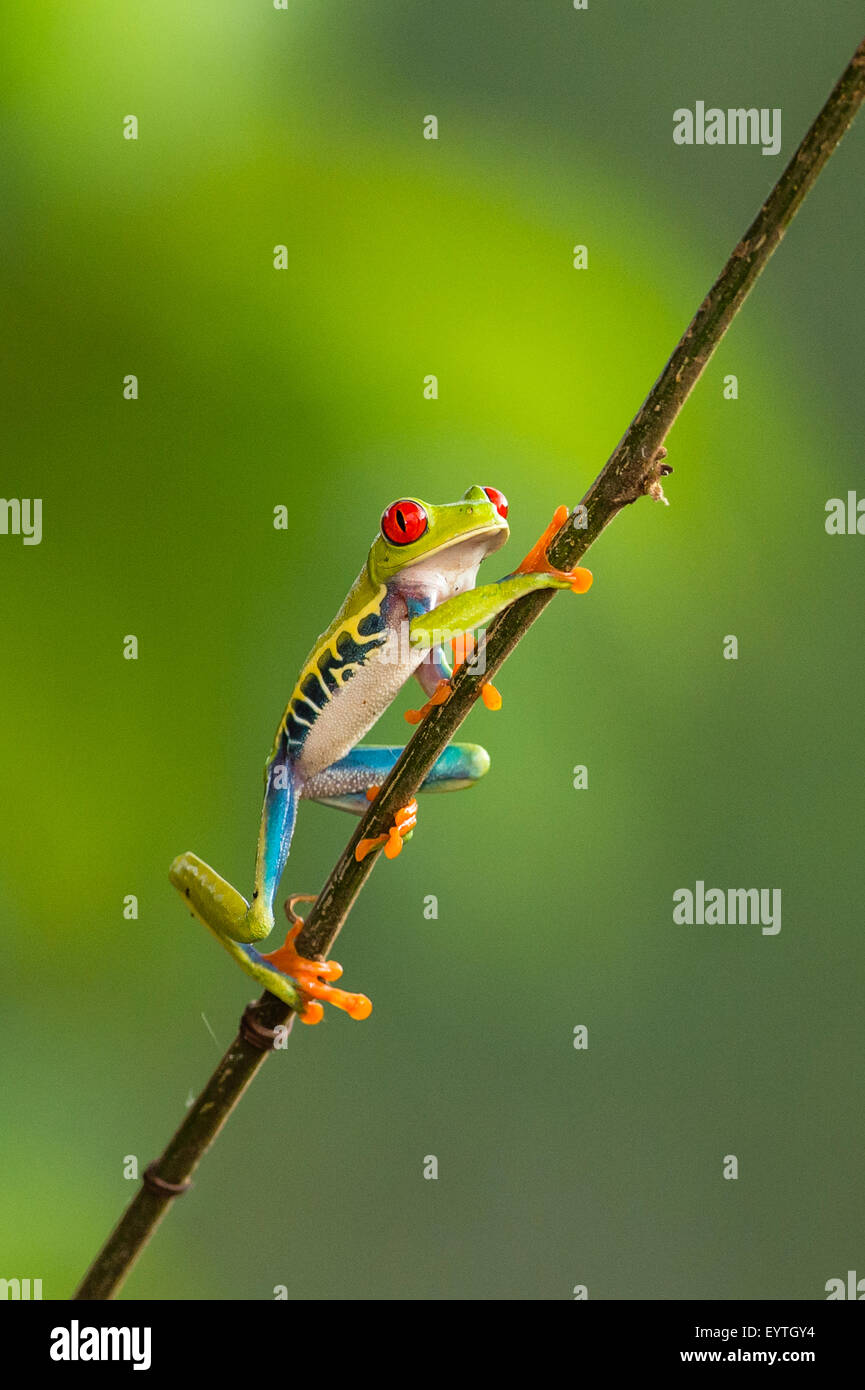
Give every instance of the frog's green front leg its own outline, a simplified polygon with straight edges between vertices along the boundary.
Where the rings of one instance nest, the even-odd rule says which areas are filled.
[[[569,588],[578,593],[585,593],[592,584],[592,572],[579,566],[570,571],[559,571],[550,565],[546,553],[550,542],[568,518],[567,507],[556,509],[552,522],[516,570],[496,583],[476,587],[452,598],[425,613],[418,613],[410,621],[409,629],[411,644],[433,654],[450,640],[484,627],[498,614],[527,593],[544,588]],[[449,676],[439,680],[437,687],[421,711],[407,711],[406,718],[412,723],[418,722],[432,706],[447,699],[451,682]],[[483,687],[484,700],[490,709],[501,707],[501,696],[486,683]]]
[[[448,638],[486,626],[496,615],[525,594],[543,588],[569,588],[578,593],[586,592],[592,583],[591,572],[581,567],[568,571],[559,571],[550,566],[546,558],[546,548],[568,516],[567,508],[561,507],[555,513],[553,521],[516,571],[495,583],[479,586],[446,601],[428,612],[416,615],[410,622],[410,639],[413,646],[425,648],[440,644]]]

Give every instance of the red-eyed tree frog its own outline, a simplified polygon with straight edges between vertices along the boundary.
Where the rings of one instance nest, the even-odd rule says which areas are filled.
[[[298,955],[293,944],[301,925],[290,930],[284,946],[265,956],[253,947],[274,928],[274,901],[288,856],[299,801],[304,798],[362,815],[403,749],[359,742],[413,674],[429,698],[422,710],[406,713],[411,723],[448,697],[453,669],[448,656],[451,639],[477,631],[521,595],[547,586],[585,592],[593,581],[589,570],[558,571],[550,566],[545,550],[568,514],[559,507],[550,526],[517,569],[498,582],[474,587],[480,561],[503,545],[509,536],[507,499],[496,489],[472,486],[458,502],[433,505],[410,497],[387,506],[366,563],[330,627],[320,636],[303,667],[279,725],[265,769],[265,790],[251,903],[192,852],[175,859],[169,875],[192,911],[254,980],[298,1011],[303,1022],[319,1022],[324,999],[360,1019],[372,1011],[369,999],[332,987],[342,970],[335,962],[310,961]],[[421,791],[450,791],[470,786],[489,770],[489,754],[476,744],[454,743],[445,749],[424,781]],[[358,859],[384,844],[386,857],[394,858],[415,824],[415,803],[397,813],[390,833],[358,844]],[[485,703],[494,708],[501,702],[491,685],[483,688]]]

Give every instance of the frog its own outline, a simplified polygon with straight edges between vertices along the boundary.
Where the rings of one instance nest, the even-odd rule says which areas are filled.
[[[358,1020],[368,1017],[373,1005],[367,997],[334,986],[342,971],[337,962],[305,959],[295,948],[302,921],[294,916],[283,946],[265,955],[256,948],[274,929],[274,906],[287,861],[300,802],[307,800],[362,816],[404,749],[362,741],[412,676],[428,699],[419,709],[405,711],[406,720],[415,724],[450,696],[456,667],[472,656],[473,636],[519,598],[541,588],[559,588],[585,594],[592,582],[592,572],[580,566],[562,572],[549,563],[547,547],[568,517],[568,508],[558,507],[551,523],[517,568],[495,582],[476,585],[480,563],[501,548],[509,538],[508,501],[500,490],[473,484],[458,501],[432,504],[415,497],[403,497],[386,506],[364,565],[330,626],[319,636],[302,667],[280,721],[264,768],[264,791],[251,900],[246,898],[191,850],[175,858],[168,875],[191,912],[217,939],[249,977],[289,1006],[307,1024],[321,1021],[325,1001]],[[489,771],[490,757],[480,744],[456,742],[446,746],[421,785],[422,794],[472,788]],[[386,833],[358,841],[357,860],[382,850],[389,860],[398,857],[417,824],[417,802],[413,800],[396,812]],[[480,690],[487,708],[498,709],[502,698],[488,680]]]

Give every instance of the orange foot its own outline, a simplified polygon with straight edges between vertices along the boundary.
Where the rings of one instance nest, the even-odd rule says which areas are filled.
[[[584,593],[590,588],[593,578],[591,571],[585,568],[577,566],[569,571],[560,571],[551,566],[547,557],[547,549],[553,539],[564,524],[569,514],[567,507],[561,506],[556,509],[551,523],[517,568],[516,573],[543,573],[568,582],[572,590],[577,593]]]
[[[459,640],[462,654],[454,668],[451,679],[440,680],[432,696],[419,710],[408,710],[403,714],[406,721],[413,725],[420,723],[430,709],[445,702],[452,692],[452,681],[460,667],[469,659],[473,652],[475,644],[473,635],[469,633],[462,636]],[[502,698],[500,693],[491,682],[485,682],[481,689],[481,696],[486,707],[492,711],[502,708]]]
[[[407,722],[413,725],[419,724],[430,710],[436,706],[444,703],[450,696],[452,689],[451,681],[447,679],[441,679],[438,684],[433,694],[420,709],[412,709],[404,711],[404,717]]]
[[[413,799],[408,805],[397,810],[394,815],[394,822],[389,831],[374,837],[361,839],[355,850],[355,858],[359,863],[374,849],[383,844],[385,856],[389,859],[397,857],[401,852],[403,845],[403,838],[410,836],[417,822],[417,802]],[[380,786],[373,786],[366,790],[367,801],[373,801],[380,791]]]
[[[334,961],[311,960],[297,954],[294,943],[304,923],[296,918],[296,925],[289,930],[284,945],[270,954],[263,955],[262,959],[294,979],[305,996],[309,996],[299,1017],[304,1024],[320,1023],[324,1013],[322,1003],[310,1001],[324,1000],[345,1011],[355,1020],[367,1019],[372,1010],[372,1003],[365,995],[346,992],[327,983],[342,977],[342,967]]]

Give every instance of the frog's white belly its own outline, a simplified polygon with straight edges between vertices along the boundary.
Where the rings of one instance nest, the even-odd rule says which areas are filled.
[[[401,573],[398,593],[392,593],[388,615],[389,635],[386,643],[375,649],[318,714],[303,744],[296,766],[301,779],[310,777],[346,755],[365,735],[395,697],[402,685],[417,669],[427,652],[411,648],[408,638],[408,612],[411,601],[418,611],[430,612],[446,600],[473,588],[481,559],[491,549],[497,549],[505,537],[499,534],[491,546],[487,533],[465,539],[407,567]]]
[[[424,656],[424,651],[397,650],[395,645],[386,644],[375,651],[333,695],[318,715],[304,742],[296,767],[303,779],[310,777],[346,755],[363,737],[393,700],[401,687],[417,668]]]

